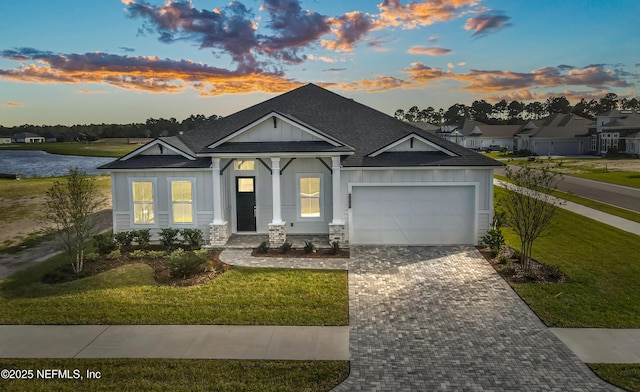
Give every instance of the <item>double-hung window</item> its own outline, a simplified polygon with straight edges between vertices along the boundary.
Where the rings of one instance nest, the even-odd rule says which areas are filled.
[[[171,180],[170,185],[173,223],[180,224],[190,224],[194,222],[193,213],[193,182],[188,180]]]
[[[132,192],[133,210],[133,224],[155,224],[154,188],[154,181],[139,180],[141,181],[135,180],[131,183]]]
[[[298,178],[298,183],[299,199],[298,208],[299,218],[321,218],[322,214],[321,187],[321,179],[320,175],[300,175]]]

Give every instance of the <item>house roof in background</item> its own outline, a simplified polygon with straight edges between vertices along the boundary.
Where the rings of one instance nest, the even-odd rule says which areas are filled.
[[[593,120],[572,114],[556,113],[539,120],[534,120],[520,126],[519,135],[528,135],[534,138],[570,138],[582,136],[586,136],[588,132],[588,127],[593,125]],[[531,128],[532,125],[536,127]]]
[[[498,138],[509,138],[514,136],[516,132],[520,127],[520,125],[506,125],[500,124],[496,125],[486,124],[476,120],[464,119],[462,123],[456,129],[464,136],[476,136]]]
[[[640,128],[640,111],[634,110],[618,110],[607,113],[606,115],[600,115],[597,117],[612,117],[616,119],[602,126],[602,130],[627,129],[633,129]]]

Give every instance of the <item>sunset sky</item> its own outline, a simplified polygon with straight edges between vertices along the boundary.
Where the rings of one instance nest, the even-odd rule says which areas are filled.
[[[191,114],[226,115],[311,81],[389,114],[409,106],[447,108],[455,103],[471,104],[475,100],[544,100],[550,96],[566,96],[572,103],[581,98],[599,98],[611,91],[623,97],[639,97],[640,43],[637,37],[640,11],[639,0],[594,1],[440,0],[408,1],[404,0],[338,1],[306,0],[171,1],[137,0],[28,0],[22,1],[2,0],[0,10],[0,126],[143,122],[150,117],[184,119]]]

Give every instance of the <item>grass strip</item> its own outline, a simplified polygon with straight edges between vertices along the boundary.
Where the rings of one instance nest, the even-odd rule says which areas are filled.
[[[130,264],[89,277],[61,284],[45,284],[40,281],[46,273],[69,261],[62,254],[15,274],[0,283],[0,324],[210,324],[233,325],[348,325],[348,280],[346,271],[254,268],[235,267],[214,279],[199,286],[181,287],[162,285],[154,280],[152,267],[142,263]]]
[[[76,391],[80,390],[103,391],[226,391],[232,392],[239,391],[328,391],[343,381],[349,375],[349,363],[345,361],[267,361],[245,360],[180,360],[158,359],[0,359],[0,368],[9,369],[34,370],[34,379],[0,380],[0,389],[15,391]],[[84,379],[50,379],[36,378],[36,370],[53,369],[68,370],[71,374],[76,368]],[[87,371],[100,372],[100,379],[87,379]]]
[[[551,232],[535,241],[533,248],[533,257],[540,262],[560,268],[570,279],[564,284],[517,284],[512,287],[546,324],[553,327],[633,328],[640,328],[640,286],[637,278],[640,274],[640,265],[637,261],[637,256],[640,252],[640,243],[635,235],[559,208]],[[519,248],[519,239],[510,229],[503,229],[507,244],[517,249]],[[495,190],[497,196],[507,191],[497,186]]]
[[[640,364],[588,364],[589,367],[602,379],[612,384],[631,392],[640,392]]]

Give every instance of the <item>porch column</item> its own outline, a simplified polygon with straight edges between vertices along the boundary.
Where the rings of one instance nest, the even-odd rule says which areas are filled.
[[[230,235],[229,231],[228,222],[223,220],[222,201],[222,197],[220,158],[212,158],[212,179],[213,201],[213,207],[214,219],[210,226],[210,244],[213,246],[220,246],[225,245],[228,240]]]
[[[273,215],[272,224],[282,224],[281,211],[281,200],[280,177],[280,158],[271,158],[272,178],[272,186],[273,198],[272,202],[273,206]]]
[[[272,180],[272,206],[273,216],[272,221],[269,225],[269,242],[272,247],[280,246],[286,242],[286,223],[282,221],[281,212],[281,200],[280,177],[280,157],[271,158]]]
[[[329,243],[336,242],[342,244],[345,242],[345,223],[343,219],[343,212],[341,202],[341,175],[340,156],[336,157],[332,157],[332,209],[333,217],[332,221],[329,225]]]

